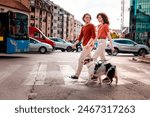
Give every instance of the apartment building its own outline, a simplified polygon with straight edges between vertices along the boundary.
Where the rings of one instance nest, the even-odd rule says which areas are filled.
[[[39,28],[45,35],[49,37],[50,35],[51,37],[51,29],[52,13],[52,8],[51,4],[49,4],[43,0],[30,0],[30,26],[33,26]]]
[[[74,39],[74,16],[72,14],[68,13],[67,14],[67,40],[70,41]]]
[[[51,29],[52,33],[52,37],[58,37],[63,38],[63,20],[64,10],[59,6],[53,3],[52,8],[53,6],[52,20],[52,28]]]
[[[51,5],[53,6],[52,21],[52,26],[51,30],[52,34],[52,37],[59,37],[64,39],[68,41],[72,40],[74,36],[74,16],[62,8],[58,5],[54,3]]]
[[[83,25],[81,22],[75,19],[74,22],[74,39],[77,39],[79,36],[81,29]]]

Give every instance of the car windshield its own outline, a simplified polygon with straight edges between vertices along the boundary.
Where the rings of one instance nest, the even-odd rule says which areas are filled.
[[[35,43],[33,44],[38,43],[38,41],[31,39],[30,38],[30,43]]]
[[[63,39],[59,38],[49,38],[52,40],[56,42],[60,42],[65,43],[65,41]]]
[[[121,39],[123,40],[114,40],[114,42],[121,44],[134,44],[134,42],[133,41],[124,39],[125,40]]]

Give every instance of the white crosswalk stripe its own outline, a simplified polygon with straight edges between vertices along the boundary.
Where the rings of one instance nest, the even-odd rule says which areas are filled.
[[[34,65],[32,70],[29,74],[26,79],[23,83],[23,85],[43,85],[46,77],[47,69],[47,64],[39,64],[41,65],[37,64],[35,65]]]
[[[144,73],[140,73],[136,72],[134,75],[132,72],[122,72],[122,74],[121,72],[122,76],[133,80],[138,81],[147,85],[150,85],[150,82],[149,76],[148,74],[147,78],[141,76],[144,76]]]
[[[4,68],[1,72],[0,70],[0,84],[2,82],[12,75],[15,71],[21,67],[21,65],[9,65],[5,70]]]
[[[68,78],[72,75],[75,74],[74,70],[73,69],[70,65],[59,65],[61,73],[62,73],[64,79],[65,85],[72,85],[72,79]]]

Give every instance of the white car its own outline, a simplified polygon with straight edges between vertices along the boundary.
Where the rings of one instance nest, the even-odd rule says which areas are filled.
[[[29,51],[32,52],[40,52],[41,54],[45,54],[47,52],[52,52],[52,48],[53,49],[51,45],[41,42],[35,39],[30,37],[29,40],[30,38]]]
[[[73,50],[72,47],[73,44],[64,40],[64,39],[59,38],[55,37],[50,37],[50,39],[54,41],[56,44],[55,48],[57,51],[57,49],[62,51],[63,53],[66,49],[67,52],[71,52]]]
[[[136,56],[138,55],[140,56],[144,54],[149,54],[150,50],[148,46],[141,44],[139,44],[135,42],[130,39],[123,38],[119,38],[117,39],[112,39],[113,44],[114,46],[114,50],[113,55],[115,56],[119,53],[132,53]],[[108,54],[111,55],[112,53],[110,47],[109,41],[108,40],[107,48],[105,49]]]

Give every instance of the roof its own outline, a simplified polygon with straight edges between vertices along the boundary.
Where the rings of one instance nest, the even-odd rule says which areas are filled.
[[[30,9],[28,8],[20,2],[15,0],[0,0],[0,5],[3,6],[15,9],[23,11],[30,12]]]

